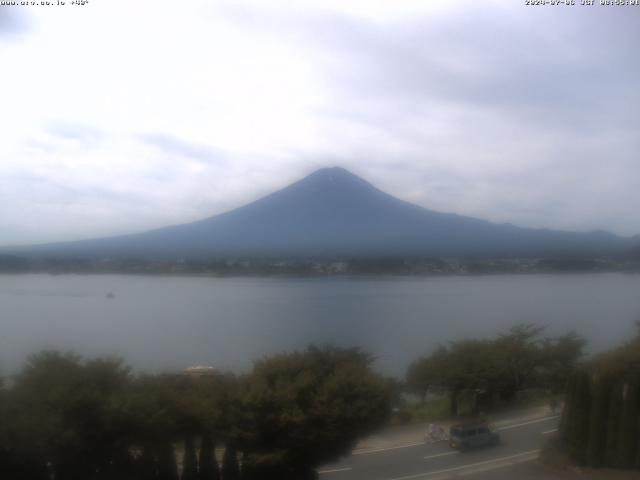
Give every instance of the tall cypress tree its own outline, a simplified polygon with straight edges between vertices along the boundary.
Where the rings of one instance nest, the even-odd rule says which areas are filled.
[[[622,414],[623,401],[622,392],[622,386],[618,384],[612,388],[610,401],[609,404],[609,412],[607,421],[606,440],[605,465],[613,467],[617,466],[618,435]]]
[[[570,419],[573,413],[574,405],[576,382],[577,375],[573,374],[569,379],[566,386],[564,406],[559,427],[560,438],[568,443],[569,440],[569,433]]]
[[[588,372],[580,372],[576,378],[575,397],[573,401],[573,410],[569,419],[569,450],[570,456],[575,463],[583,466],[586,462],[586,453],[589,436],[589,418],[591,399],[591,381]]]
[[[622,412],[622,417],[619,430],[618,447],[618,465],[623,468],[634,468],[636,450],[638,439],[638,388],[636,384],[627,384],[625,389],[624,402]]]
[[[162,444],[158,451],[158,474],[157,476],[158,480],[178,480],[178,474],[175,453],[171,444],[169,442]]]
[[[607,428],[607,419],[609,404],[611,396],[611,385],[609,380],[605,378],[600,378],[595,381],[593,385],[593,398],[591,406],[589,432],[589,437],[587,449],[587,464],[592,467],[597,468],[604,466]]]
[[[196,453],[192,437],[187,435],[184,445],[184,449],[183,466],[181,480],[198,480],[197,461]]]
[[[148,445],[143,448],[141,455],[137,456],[134,461],[134,478],[141,480],[155,480],[157,476],[157,469],[156,458],[153,453],[151,448]]]
[[[222,472],[222,476],[223,480],[240,480],[240,472],[238,463],[237,452],[233,445],[227,444],[225,450],[223,458]]]
[[[636,453],[635,464],[634,468],[637,470],[640,470],[640,434],[639,432],[639,437],[638,439]],[[638,431],[640,432],[640,416],[637,423],[638,427]]]
[[[37,458],[23,458],[18,454],[18,458],[7,455],[2,455],[0,451],[0,478],[4,479],[27,480],[49,480],[50,476],[47,467],[44,462]]]
[[[215,456],[215,451],[214,449],[215,445],[210,434],[204,433],[202,437],[199,460],[199,470],[200,480],[220,480],[220,475],[219,467]]]

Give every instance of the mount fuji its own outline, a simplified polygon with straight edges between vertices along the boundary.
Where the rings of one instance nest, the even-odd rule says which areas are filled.
[[[215,216],[191,223],[167,227],[141,233],[98,239],[40,245],[1,250],[24,254],[73,256],[158,257],[184,258],[238,256],[328,256],[423,255],[444,257],[481,256],[609,255],[627,251],[636,241],[600,231],[583,233],[541,229],[522,228],[509,224],[497,224],[474,218],[430,210],[398,199],[378,189],[363,179],[342,168],[334,167],[319,170],[285,188],[249,204]]]

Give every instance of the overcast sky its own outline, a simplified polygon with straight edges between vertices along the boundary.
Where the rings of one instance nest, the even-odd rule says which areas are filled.
[[[387,0],[232,1],[92,0],[83,6],[0,6],[0,245],[96,237],[191,221],[228,210],[280,188],[322,166],[344,166],[391,194],[429,208],[524,226],[583,230],[606,229],[623,235],[640,234],[640,51],[640,6],[524,6],[524,0],[391,1]]]

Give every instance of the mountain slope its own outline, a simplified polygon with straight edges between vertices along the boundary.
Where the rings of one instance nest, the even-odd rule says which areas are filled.
[[[27,248],[32,253],[123,256],[156,256],[189,257],[239,255],[356,255],[419,254],[439,256],[459,256],[470,255],[489,256],[575,254],[595,255],[616,253],[628,247],[630,241],[604,232],[576,233],[537,229],[526,229],[508,225],[499,225],[477,219],[432,211],[400,200],[379,190],[364,180],[338,167],[319,170],[286,188],[232,211],[193,223],[164,228],[138,234],[93,240],[44,245]]]

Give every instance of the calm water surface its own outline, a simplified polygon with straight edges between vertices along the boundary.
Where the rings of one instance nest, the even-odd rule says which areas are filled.
[[[14,372],[29,353],[45,348],[70,349],[85,355],[117,354],[134,367],[147,370],[174,369],[202,363],[236,371],[247,369],[253,360],[265,354],[304,347],[311,342],[363,347],[377,357],[376,366],[385,373],[401,375],[410,361],[442,342],[473,336],[488,336],[520,322],[535,322],[547,326],[550,335],[575,330],[587,337],[592,351],[612,347],[633,333],[633,320],[640,318],[640,275],[600,274],[590,275],[506,275],[462,277],[306,278],[207,278],[88,275],[0,275],[0,374]],[[106,296],[109,292],[116,294],[112,300]]]

